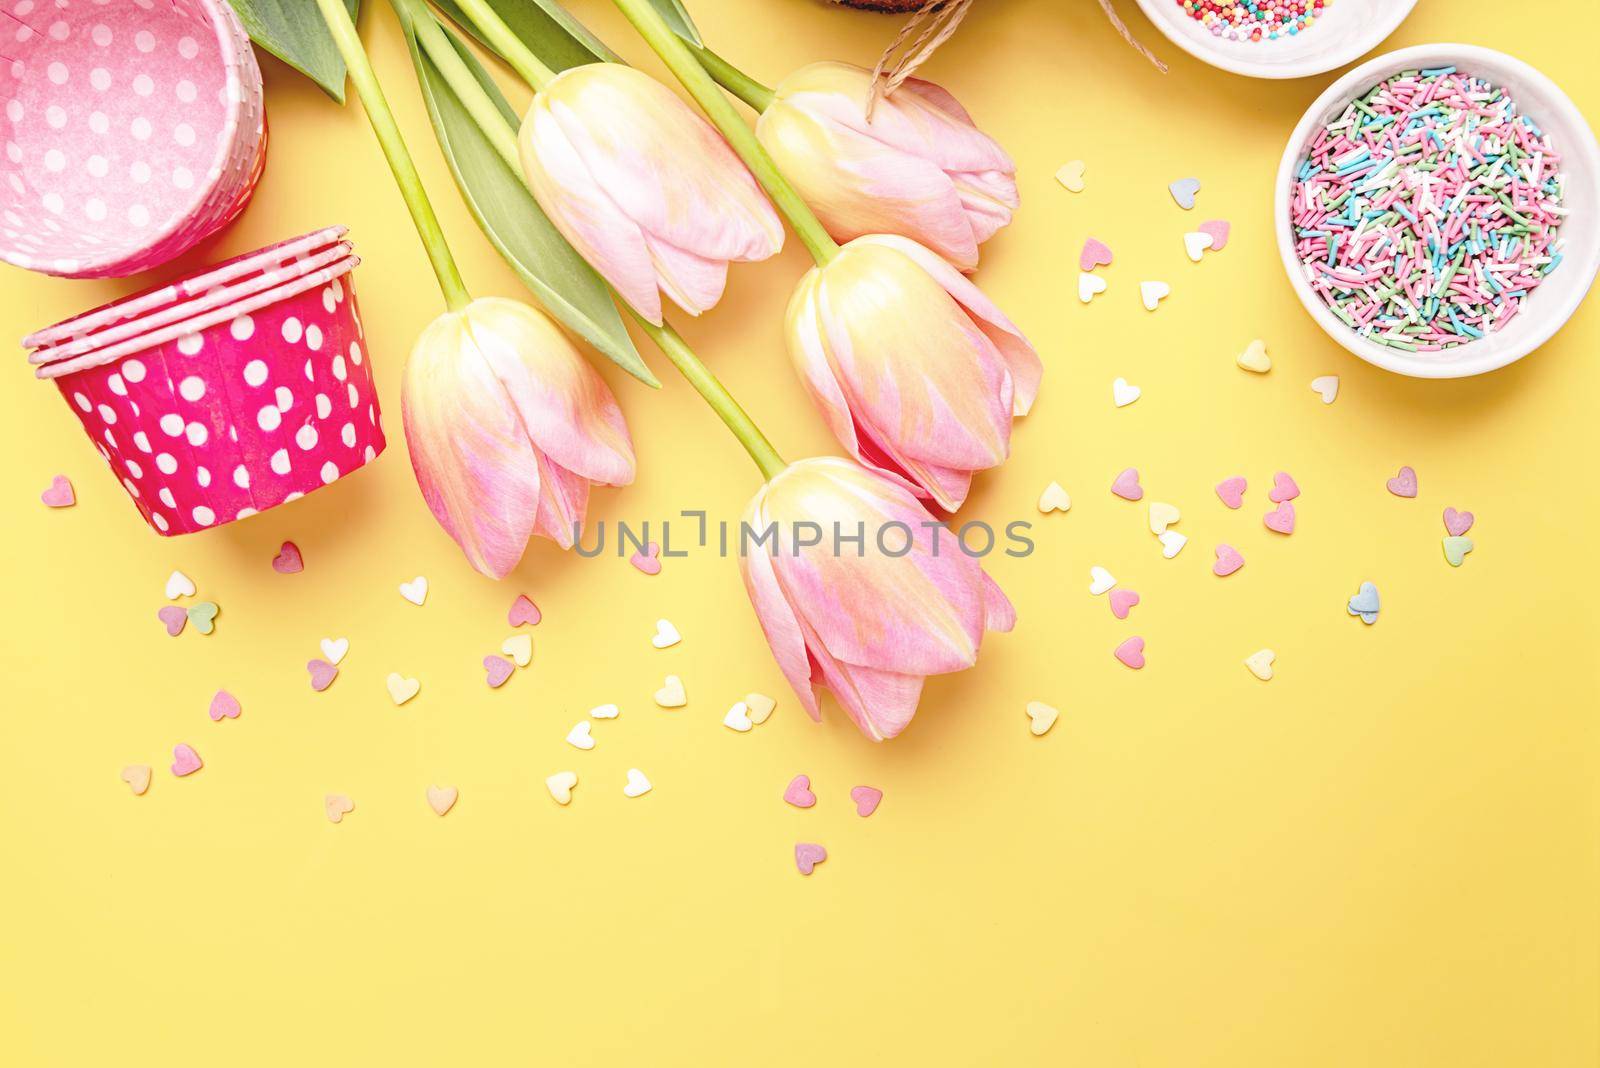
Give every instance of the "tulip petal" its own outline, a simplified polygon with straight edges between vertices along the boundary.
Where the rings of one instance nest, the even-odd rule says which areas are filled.
[[[571,548],[583,528],[591,486],[590,480],[561,467],[542,455],[540,459],[541,491],[533,533],[549,538],[563,549]]]
[[[821,684],[828,688],[859,730],[873,741],[882,741],[894,738],[903,731],[915,714],[925,680],[924,675],[889,672],[838,660],[829,655],[821,642],[814,642],[813,656],[821,675]]]
[[[809,715],[815,720],[820,720],[820,710],[811,677],[811,663],[799,621],[784,596],[772,568],[772,561],[759,548],[741,555],[740,566],[747,592],[762,630],[782,672]],[[759,530],[765,526],[759,518],[762,495],[758,494],[745,519]]]
[[[982,574],[986,630],[1001,632],[1009,632],[1015,627],[1016,617],[1015,608],[998,585],[986,572]]]
[[[718,304],[725,289],[728,272],[728,260],[710,259],[673,245],[645,231],[644,239],[654,264],[659,287],[670,299],[688,314],[695,317]]]

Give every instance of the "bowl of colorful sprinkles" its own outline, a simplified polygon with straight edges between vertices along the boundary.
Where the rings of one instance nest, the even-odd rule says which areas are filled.
[[[1481,374],[1519,360],[1551,337],[1572,315],[1592,285],[1600,258],[1600,145],[1571,100],[1544,75],[1509,55],[1472,45],[1423,45],[1378,57],[1341,77],[1309,108],[1289,140],[1278,171],[1275,210],[1279,251],[1293,288],[1308,311],[1333,339],[1369,363],[1413,377],[1450,378]]]
[[[1377,46],[1396,29],[1414,7],[1417,0],[1137,0],[1145,15],[1171,42],[1202,61],[1237,74],[1266,79],[1300,78],[1328,71],[1352,61]]]

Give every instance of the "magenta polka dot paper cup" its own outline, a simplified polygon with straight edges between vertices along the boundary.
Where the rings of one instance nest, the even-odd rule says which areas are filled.
[[[383,451],[386,443],[350,272],[360,260],[354,256],[228,306],[88,354],[44,365],[36,374],[54,380],[90,437],[149,524],[163,536],[190,533],[246,517],[308,494],[362,467]]]
[[[245,207],[265,165],[266,135],[261,78],[247,34],[226,0],[0,0],[0,260],[34,271],[69,277],[106,277],[132,274],[167,262],[226,225]]]

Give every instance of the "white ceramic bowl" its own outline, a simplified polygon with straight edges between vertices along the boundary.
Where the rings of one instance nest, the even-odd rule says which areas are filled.
[[[1376,57],[1335,81],[1308,109],[1290,137],[1277,172],[1274,205],[1277,242],[1283,266],[1301,303],[1330,337],[1366,362],[1405,375],[1424,378],[1459,378],[1484,373],[1514,362],[1543,344],[1572,316],[1591,286],[1600,265],[1600,145],[1572,101],[1548,78],[1516,58],[1490,49],[1460,44],[1431,44],[1403,49]],[[1526,299],[1519,314],[1504,328],[1479,339],[1435,353],[1411,354],[1367,341],[1337,318],[1308,284],[1295,249],[1289,204],[1295,175],[1316,132],[1345,109],[1349,101],[1398,71],[1451,65],[1509,91],[1520,114],[1526,114],[1549,136],[1562,156],[1566,178],[1564,206],[1572,210],[1557,234],[1564,260]]]
[[[1311,28],[1296,35],[1271,41],[1232,41],[1217,37],[1182,9],[1175,0],[1137,0],[1148,19],[1174,44],[1202,61],[1231,72],[1257,78],[1274,79],[1298,78],[1326,72],[1352,61],[1378,45],[1396,29],[1414,7],[1418,0],[1331,0]]]

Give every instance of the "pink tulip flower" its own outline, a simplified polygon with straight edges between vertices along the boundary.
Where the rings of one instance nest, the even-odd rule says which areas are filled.
[[[635,310],[654,325],[662,322],[661,292],[692,316],[714,307],[724,291],[729,261],[761,261],[780,251],[785,234],[777,214],[748,171],[714,128],[671,91],[644,73],[621,64],[601,63],[569,68],[536,93],[519,135],[520,157],[534,197],[559,231]]]
[[[498,580],[516,568],[532,535],[542,535],[569,549],[583,525],[591,484],[622,486],[633,480],[635,465],[630,437],[622,414],[608,386],[551,320],[523,303],[485,297],[433,321],[419,337],[406,366],[402,386],[403,422],[414,472],[429,509],[478,571]]]
[[[977,268],[979,246],[1008,223],[1019,204],[1014,163],[995,141],[977,129],[965,109],[944,89],[933,83],[911,77],[890,96],[879,99],[870,121],[865,112],[872,72],[848,64],[822,61],[797,70],[776,87],[774,100],[757,121],[756,134],[782,171],[836,240],[847,241],[870,233],[897,233],[926,245],[965,272]]]
[[[994,467],[1007,458],[1013,418],[1030,410],[1043,373],[1038,355],[1013,323],[958,270],[927,249],[901,236],[871,235],[850,242],[826,265],[813,268],[800,282],[786,312],[786,337],[790,355],[807,389],[842,446],[859,461],[904,481],[917,495],[952,513],[965,501],[974,472]]]
[[[964,553],[949,529],[931,529],[932,518],[912,494],[897,483],[841,458],[812,458],[789,465],[756,494],[744,518],[756,537],[772,526],[778,541],[746,546],[740,558],[746,588],[775,659],[811,717],[821,719],[816,687],[828,688],[863,734],[878,742],[898,735],[914,716],[926,676],[959,671],[974,665],[985,630],[1009,631],[1015,623],[1014,608],[976,559]],[[809,523],[820,529],[820,543],[802,546],[813,539]]]

